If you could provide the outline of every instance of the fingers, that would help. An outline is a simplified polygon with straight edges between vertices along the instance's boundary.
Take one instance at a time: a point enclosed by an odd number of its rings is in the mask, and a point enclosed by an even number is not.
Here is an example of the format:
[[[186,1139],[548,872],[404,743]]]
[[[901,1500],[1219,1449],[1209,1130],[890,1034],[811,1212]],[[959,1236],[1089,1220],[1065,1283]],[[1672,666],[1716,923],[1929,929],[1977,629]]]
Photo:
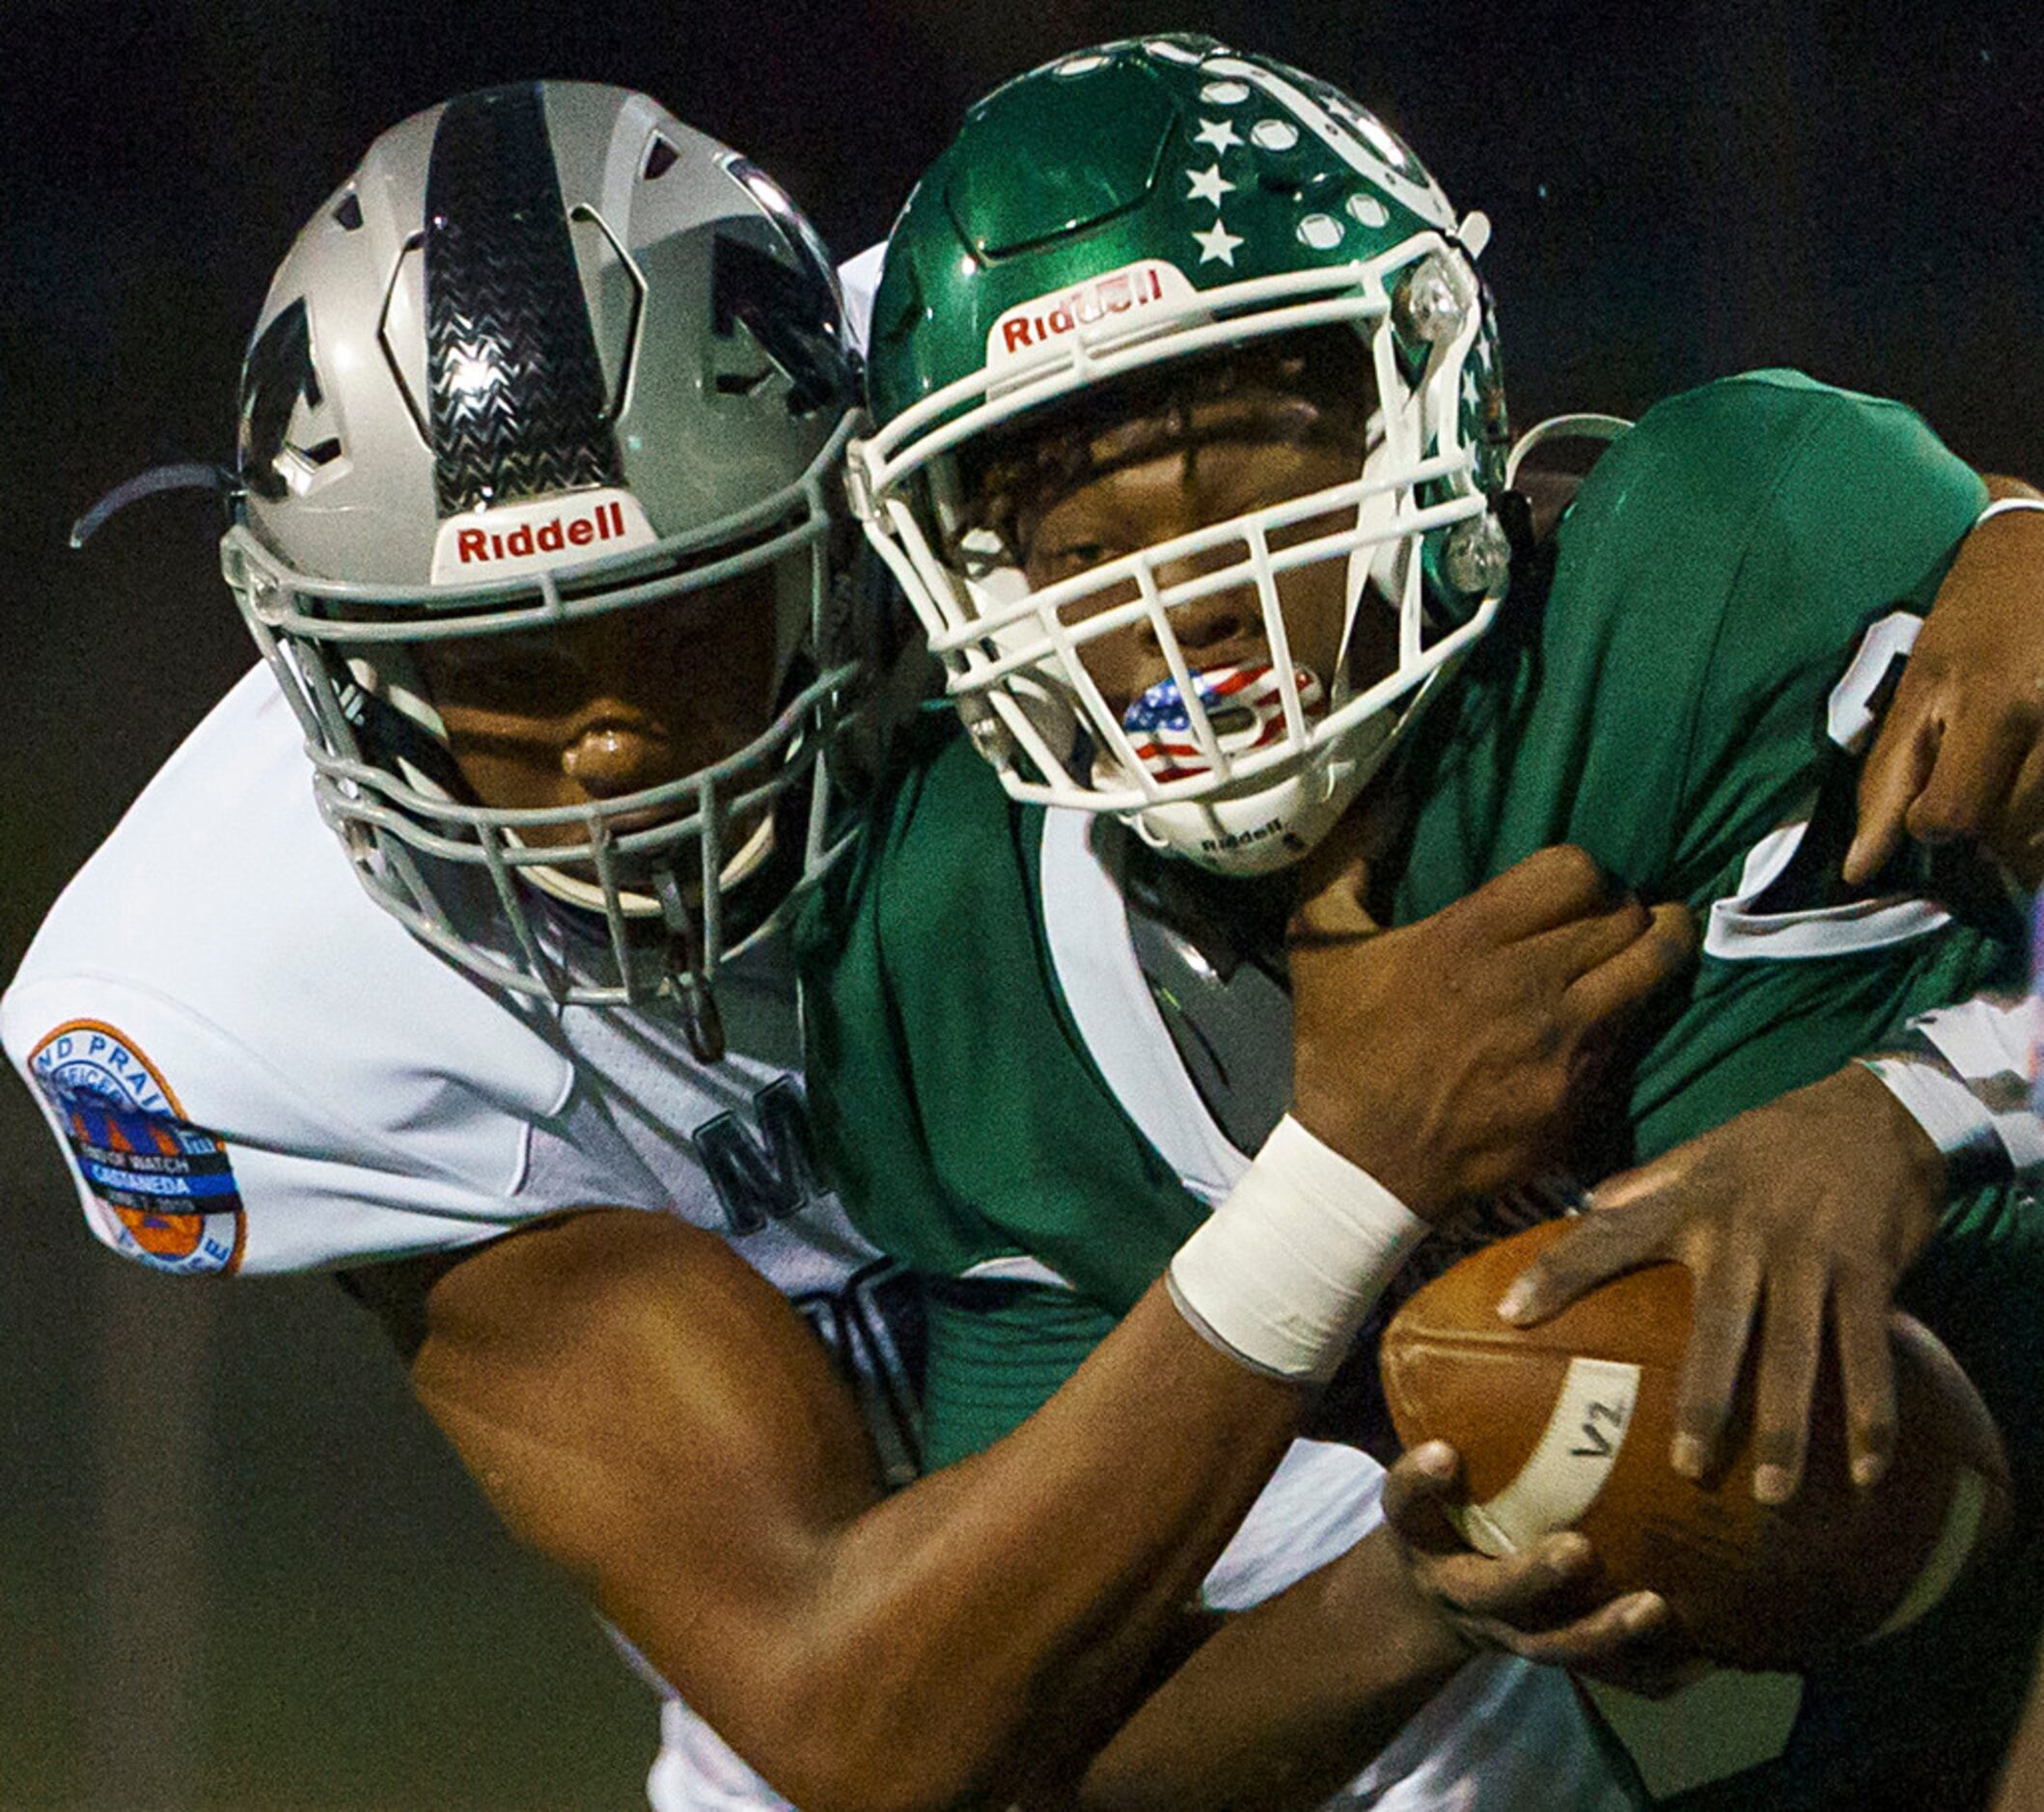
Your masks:
[[[1524,1629],[1504,1619],[1470,1616],[1460,1619],[1466,1631],[1491,1645],[1534,1662],[1564,1667],[1630,1684],[1633,1670],[1626,1664],[1639,1651],[1656,1651],[1672,1625],[1669,1606],[1656,1592],[1643,1591],[1622,1596],[1579,1618],[1548,1629]]]
[[[1986,717],[1966,714],[1946,725],[1930,775],[1906,812],[1905,823],[1911,836],[1927,844],[1958,839],[1988,840],[2001,819],[2002,805],[2034,742],[2036,727],[2028,714],[2007,710]]]
[[[1575,845],[1558,845],[1538,850],[1445,911],[1480,921],[1493,942],[1504,943],[1528,939],[1608,908],[1614,892],[1610,879],[1588,854]]]
[[[1595,1560],[1588,1539],[1573,1530],[1558,1530],[1545,1535],[1523,1551],[1493,1556],[1464,1548],[1435,1553],[1424,1563],[1426,1584],[1431,1593],[1457,1617],[1505,1624],[1522,1631],[1562,1623],[1579,1606],[1574,1594],[1595,1572]]]
[[[1635,895],[1627,892],[1579,917],[1525,939],[1518,947],[1528,961],[1539,966],[1540,972],[1563,981],[1582,975],[1618,955],[1650,928],[1650,914]]]
[[[1556,1622],[1569,1608],[1558,1601],[1592,1576],[1595,1564],[1589,1542],[1570,1529],[1551,1532],[1522,1551],[1494,1556],[1473,1551],[1455,1527],[1450,1510],[1464,1499],[1458,1456],[1448,1442],[1433,1440],[1400,1456],[1385,1477],[1382,1505],[1386,1522],[1415,1553],[1426,1590],[1458,1619],[1515,1626],[1523,1622]]]
[[[1650,1699],[1662,1699],[1712,1672],[1712,1663],[1698,1655],[1671,1610],[1620,1641],[1606,1640],[1596,1651],[1582,1653],[1567,1663],[1573,1671]]]
[[[1590,1027],[1631,1011],[1686,971],[1695,957],[1697,944],[1694,918],[1682,903],[1669,902],[1651,908],[1643,929],[1625,946],[1577,977],[1564,994],[1564,1006],[1571,1021],[1580,1028]]]
[[[1774,1504],[1787,1501],[1801,1482],[1808,1439],[1808,1426],[1824,1333],[1828,1279],[1824,1270],[1812,1262],[1791,1262],[1775,1266],[1767,1276],[1760,1356],[1755,1387],[1753,1491],[1757,1501]]]
[[[1606,1281],[1648,1262],[1675,1255],[1662,1244],[1669,1221],[1666,1215],[1617,1213],[1600,1185],[1590,1213],[1581,1218],[1511,1283],[1496,1306],[1501,1317],[1519,1326],[1531,1326],[1548,1318]],[[1649,1179],[1645,1188],[1664,1187],[1682,1172],[1678,1162],[1666,1158],[1631,1175]]]
[[[2003,804],[1996,851],[2004,866],[2025,891],[2035,892],[2044,879],[2044,741],[2030,750]]]
[[[1399,1456],[1386,1475],[1381,1501],[1385,1521],[1411,1547],[1429,1555],[1453,1552],[1466,1549],[1450,1514],[1450,1506],[1462,1498],[1459,1456],[1449,1442],[1432,1440]]]
[[[1892,1351],[1887,1328],[1891,1292],[1875,1277],[1860,1271],[1841,1272],[1834,1283],[1834,1325],[1846,1417],[1848,1459],[1854,1483],[1864,1489],[1879,1482],[1891,1467],[1895,1449],[1897,1416]]]
[[[1488,1646],[1549,1664],[1588,1669],[1602,1677],[1648,1690],[1662,1690],[1687,1660],[1671,1641],[1675,1627],[1667,1603],[1654,1591],[1634,1591],[1579,1615],[1578,1608],[1596,1573],[1595,1553],[1587,1538],[1573,1530],[1552,1531],[1523,1551],[1493,1557],[1474,1551],[1455,1533],[1447,1512],[1462,1496],[1458,1456],[1447,1442],[1424,1442],[1396,1461],[1384,1481],[1383,1507],[1386,1521],[1412,1551],[1416,1579],[1452,1623],[1468,1636]]]
[[[1842,877],[1849,886],[1862,886],[1882,870],[1892,858],[1905,836],[1907,810],[1921,792],[1936,762],[1942,727],[1929,704],[1927,684],[1912,694],[1908,671],[1885,717],[1872,751],[1862,769],[1858,792],[1858,829],[1841,866]]]
[[[1678,1387],[1671,1463],[1677,1473],[1700,1480],[1713,1466],[1730,1414],[1760,1291],[1761,1274],[1757,1258],[1732,1248],[1718,1253],[1695,1276],[1691,1333]]]
[[[2040,756],[2038,716],[2033,708],[2005,703],[1999,709],[1958,710],[1928,681],[1913,693],[1907,673],[1860,780],[1860,827],[1841,867],[1847,884],[1864,886],[1892,858],[1905,834],[1929,844],[1968,838],[1991,847],[2028,887],[2038,870],[2038,851],[2044,847],[2044,756]]]

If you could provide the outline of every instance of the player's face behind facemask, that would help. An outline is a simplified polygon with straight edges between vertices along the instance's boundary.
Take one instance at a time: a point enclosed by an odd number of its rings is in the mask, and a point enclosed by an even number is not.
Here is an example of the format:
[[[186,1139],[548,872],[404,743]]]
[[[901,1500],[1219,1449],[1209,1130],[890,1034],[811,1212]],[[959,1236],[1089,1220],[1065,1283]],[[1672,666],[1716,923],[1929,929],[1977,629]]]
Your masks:
[[[478,805],[534,816],[520,822],[519,838],[528,847],[571,850],[591,840],[592,813],[600,812],[610,836],[623,837],[673,822],[682,809],[672,798],[675,783],[735,755],[762,735],[772,719],[776,678],[772,574],[754,572],[651,605],[589,618],[571,624],[420,644],[412,655],[465,791]],[[769,814],[757,806],[731,826],[737,848],[745,848],[762,829]],[[587,883],[597,879],[590,862],[567,859],[562,871]],[[644,864],[625,863],[624,879],[643,882]]]
[[[1092,390],[1079,401],[1025,420],[959,462],[968,475],[967,530],[953,540],[962,563],[990,535],[1034,593],[1052,592],[1079,662],[1153,778],[1172,782],[1208,768],[1189,731],[1175,652],[1224,751],[1245,754],[1283,733],[1284,673],[1307,716],[1317,715],[1330,692],[1366,689],[1396,664],[1396,615],[1340,539],[1356,519],[1353,502],[1293,511],[1259,536],[1278,569],[1265,575],[1228,527],[1354,483],[1370,442],[1375,398],[1367,346],[1351,331],[1334,327],[1204,355]],[[1127,556],[1176,547],[1150,566],[1170,642],[1143,604],[1143,582],[1124,568]],[[1096,748],[1095,766],[1105,780],[1115,756]],[[1083,575],[1124,563],[1088,588]]]

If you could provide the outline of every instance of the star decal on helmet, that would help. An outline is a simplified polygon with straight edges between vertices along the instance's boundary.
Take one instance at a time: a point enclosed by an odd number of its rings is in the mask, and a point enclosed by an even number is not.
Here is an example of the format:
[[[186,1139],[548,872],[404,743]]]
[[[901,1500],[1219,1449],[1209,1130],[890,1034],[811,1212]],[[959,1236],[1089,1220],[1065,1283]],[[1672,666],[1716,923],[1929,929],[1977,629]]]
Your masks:
[[[1211,146],[1217,155],[1230,148],[1240,146],[1242,141],[1231,123],[1207,121],[1202,118],[1201,124],[1202,129],[1194,135],[1195,142]]]
[[[1233,267],[1233,249],[1244,242],[1242,236],[1229,233],[1223,220],[1217,219],[1212,229],[1204,233],[1196,230],[1192,235],[1201,247],[1201,263],[1217,261]]]
[[[1217,161],[1213,167],[1203,172],[1186,171],[1190,188],[1187,201],[1200,200],[1212,204],[1217,209],[1221,206],[1223,195],[1235,189],[1236,185],[1225,178]]]

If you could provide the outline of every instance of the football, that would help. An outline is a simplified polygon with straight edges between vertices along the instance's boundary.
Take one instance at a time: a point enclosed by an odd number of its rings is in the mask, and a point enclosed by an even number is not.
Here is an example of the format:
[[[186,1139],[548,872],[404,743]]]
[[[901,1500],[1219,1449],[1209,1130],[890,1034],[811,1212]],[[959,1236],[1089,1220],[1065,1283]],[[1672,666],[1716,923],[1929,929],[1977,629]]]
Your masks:
[[[1494,1307],[1509,1282],[1569,1224],[1553,1221],[1472,1254],[1423,1289],[1395,1316],[1380,1344],[1384,1396],[1404,1445],[1444,1438],[1460,1451],[1469,1499],[1458,1524],[1471,1546],[1494,1554],[1514,1551],[1551,1529],[1573,1526],[1590,1538],[1612,1587],[1660,1591],[1699,1653],[1725,1664],[1755,1669],[1804,1666],[1905,1626],[1932,1606],[2007,1524],[2010,1482],[1997,1428],[1963,1369],[1929,1330],[1900,1312],[1892,1317],[1899,1429],[1895,1461],[1884,1480],[1863,1491],[1849,1480],[1838,1374],[1828,1347],[1818,1378],[1805,1475],[1796,1496],[1779,1507],[1755,1501],[1746,1404],[1711,1477],[1694,1482],[1673,1471],[1668,1456],[1691,1310],[1689,1272],[1670,1263],[1619,1277],[1535,1328],[1515,1329]]]

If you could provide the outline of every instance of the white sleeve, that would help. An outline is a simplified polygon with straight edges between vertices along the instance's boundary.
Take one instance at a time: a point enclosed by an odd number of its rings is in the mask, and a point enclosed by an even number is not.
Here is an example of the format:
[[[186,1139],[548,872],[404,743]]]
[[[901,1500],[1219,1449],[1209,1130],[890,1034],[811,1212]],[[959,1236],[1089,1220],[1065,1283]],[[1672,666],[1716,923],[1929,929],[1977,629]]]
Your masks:
[[[1865,1061],[1948,1159],[1955,1194],[1986,1182],[2013,1180],[2031,1184],[2044,1177],[2044,1124],[2033,1090],[2040,1012],[2036,997],[1984,994],[1954,1004],[1929,1010],[1910,1022],[1906,1046]]]
[[[405,1124],[384,1101],[374,1123],[336,1090],[291,1075],[198,1013],[129,980],[74,973],[16,984],[0,1003],[0,1038],[40,1103],[67,1160],[88,1224],[109,1249],[154,1268],[180,1273],[301,1270],[470,1245],[547,1211],[519,1194],[528,1150],[528,1123],[446,1075],[409,1079],[423,1125],[408,1139],[385,1129]]]
[[[843,297],[847,335],[854,348],[863,356],[869,344],[872,306],[880,276],[887,242],[881,240],[839,266],[838,275]]]

